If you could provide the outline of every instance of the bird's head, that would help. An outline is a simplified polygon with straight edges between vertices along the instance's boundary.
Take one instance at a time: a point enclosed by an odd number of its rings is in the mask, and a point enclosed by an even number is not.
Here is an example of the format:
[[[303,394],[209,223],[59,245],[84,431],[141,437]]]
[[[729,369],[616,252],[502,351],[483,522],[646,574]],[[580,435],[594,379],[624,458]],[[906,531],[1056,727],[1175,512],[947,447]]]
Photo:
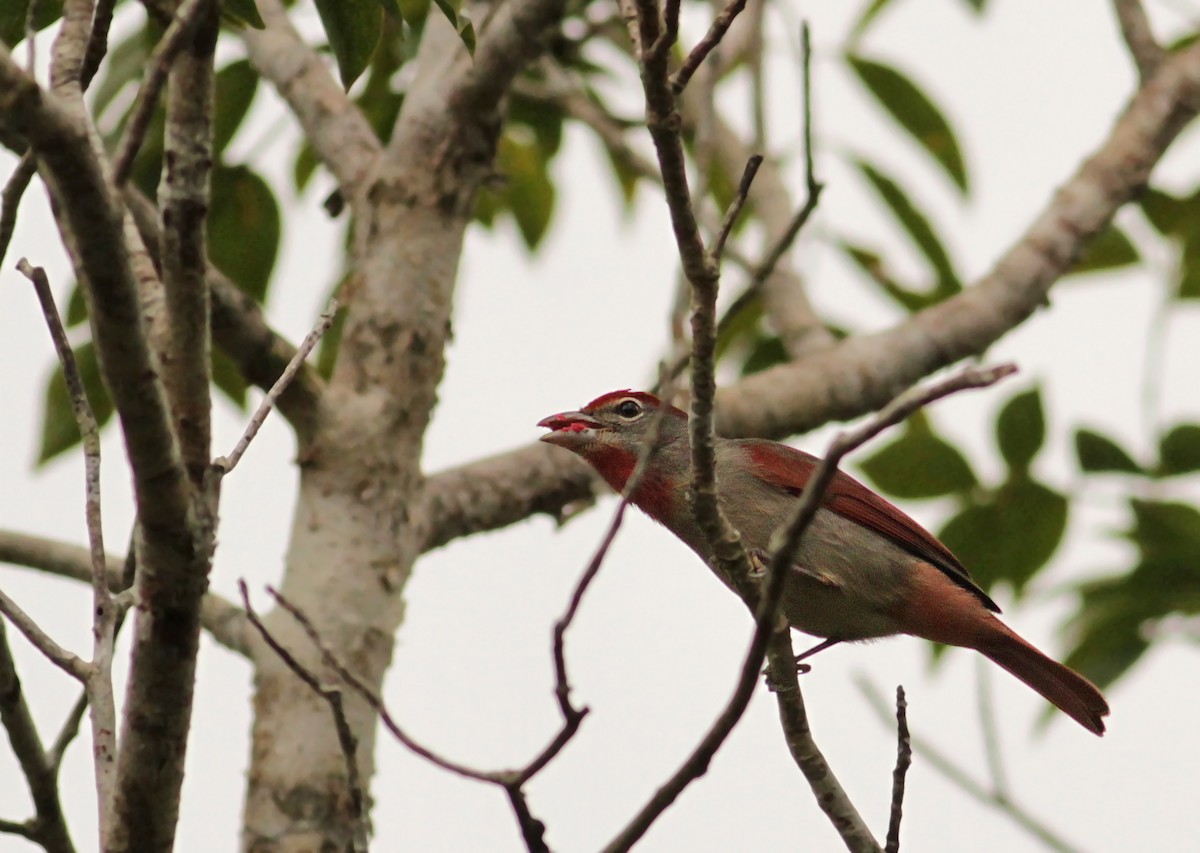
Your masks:
[[[650,393],[620,390],[602,395],[579,410],[562,412],[542,419],[537,425],[551,430],[540,439],[574,452],[590,464],[617,490],[621,490],[636,464],[639,451],[650,435],[658,412],[665,409],[658,427],[656,448],[667,446],[682,438],[686,448],[687,416],[681,409],[667,405]]]

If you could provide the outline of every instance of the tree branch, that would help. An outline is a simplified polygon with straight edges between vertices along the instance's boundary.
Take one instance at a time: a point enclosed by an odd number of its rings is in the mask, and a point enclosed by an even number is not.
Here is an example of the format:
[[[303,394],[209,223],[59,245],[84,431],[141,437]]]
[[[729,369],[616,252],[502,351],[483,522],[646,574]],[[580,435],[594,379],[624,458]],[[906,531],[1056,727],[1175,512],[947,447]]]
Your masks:
[[[903,686],[898,686],[896,692],[897,750],[897,760],[894,772],[890,814],[885,853],[898,853],[900,846],[899,834],[901,821],[906,775],[911,764],[912,748],[907,722],[907,704]]]
[[[17,532],[0,529],[0,562],[25,567],[60,577],[86,582],[91,580],[90,554],[87,549],[74,545]],[[231,602],[210,591],[205,595],[201,605],[201,623],[217,643],[246,658],[250,654],[246,631],[248,627],[244,612]],[[124,558],[109,554],[105,558],[108,587],[111,592],[118,592],[123,589]]]
[[[6,730],[9,742],[25,777],[35,809],[35,817],[22,825],[29,830],[28,838],[40,844],[51,853],[73,853],[74,849],[62,812],[57,783],[56,767],[46,754],[24,696],[7,639],[4,620],[0,618],[0,721]]]
[[[272,82],[291,108],[318,158],[337,180],[341,193],[357,214],[361,213],[359,195],[376,164],[382,149],[377,137],[362,113],[332,76],[314,49],[307,45],[292,25],[282,3],[277,0],[257,0],[257,7],[266,26],[262,31],[247,27],[240,31],[251,61],[264,78]]]
[[[1113,0],[1113,6],[1122,36],[1137,69],[1140,80],[1144,83],[1153,76],[1166,56],[1166,51],[1156,41],[1144,8],[1140,0]]]

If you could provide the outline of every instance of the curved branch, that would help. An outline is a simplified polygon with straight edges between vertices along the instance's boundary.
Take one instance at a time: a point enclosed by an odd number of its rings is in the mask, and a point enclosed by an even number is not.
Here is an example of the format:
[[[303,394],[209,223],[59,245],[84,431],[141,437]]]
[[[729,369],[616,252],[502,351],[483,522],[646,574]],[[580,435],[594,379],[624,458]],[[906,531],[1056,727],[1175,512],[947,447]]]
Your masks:
[[[0,530],[0,563],[7,563],[86,583],[91,581],[91,558],[88,549],[67,543],[13,531]],[[231,602],[210,591],[201,602],[201,623],[217,643],[247,658],[250,654],[245,613]],[[109,590],[119,593],[124,587],[123,578],[125,558],[109,554],[105,556]]]
[[[264,78],[272,82],[291,108],[318,158],[335,177],[344,196],[354,207],[362,186],[372,171],[382,149],[378,138],[358,108],[331,74],[314,49],[306,44],[292,25],[282,4],[276,0],[258,0],[257,7],[266,26],[262,31],[247,27],[241,32],[251,61]]]
[[[1155,164],[1200,108],[1200,45],[1167,59],[1156,76],[1137,92],[1105,141],[1053,198],[1029,230],[975,286],[886,332],[847,340],[810,356],[802,362],[780,365],[718,391],[717,431],[728,436],[787,436],[832,420],[852,419],[879,407],[903,387],[940,368],[982,352],[1044,304],[1051,285],[1066,272],[1090,239],[1106,226],[1117,209],[1143,188]],[[567,478],[576,469],[565,464],[531,470],[518,491],[507,481],[521,463],[538,458],[529,446],[432,476],[427,489],[442,496],[429,509],[427,547],[444,544],[456,537],[511,524],[535,512],[557,513],[568,503],[592,494],[579,480]],[[495,514],[483,506],[468,511],[451,491],[468,483],[474,492],[494,496]],[[501,495],[513,492],[526,511],[500,507]]]

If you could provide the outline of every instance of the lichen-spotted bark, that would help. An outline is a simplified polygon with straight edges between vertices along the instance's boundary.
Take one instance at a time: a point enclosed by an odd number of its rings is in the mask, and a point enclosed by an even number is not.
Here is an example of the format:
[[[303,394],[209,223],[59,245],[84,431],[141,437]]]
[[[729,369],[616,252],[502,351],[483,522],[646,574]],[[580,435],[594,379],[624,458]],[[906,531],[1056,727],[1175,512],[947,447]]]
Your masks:
[[[444,349],[450,337],[455,276],[477,189],[490,174],[501,123],[499,104],[509,78],[541,49],[534,35],[562,17],[559,0],[528,0],[511,6],[482,34],[474,59],[468,58],[455,31],[431,14],[418,56],[418,72],[409,89],[388,150],[349,201],[356,214],[351,273],[341,295],[348,308],[335,371],[321,405],[312,442],[302,449],[300,487],[282,592],[307,613],[331,648],[368,683],[379,689],[391,659],[393,636],[403,617],[402,589],[427,537],[419,462],[422,443],[444,369]],[[247,849],[259,851],[346,850],[356,831],[344,759],[337,742],[327,706],[269,653],[256,653],[255,719],[243,843]],[[364,783],[372,777],[376,718],[361,700],[347,695],[346,713],[358,741],[357,758]],[[266,621],[273,634],[312,665],[317,657],[290,619],[275,611]]]

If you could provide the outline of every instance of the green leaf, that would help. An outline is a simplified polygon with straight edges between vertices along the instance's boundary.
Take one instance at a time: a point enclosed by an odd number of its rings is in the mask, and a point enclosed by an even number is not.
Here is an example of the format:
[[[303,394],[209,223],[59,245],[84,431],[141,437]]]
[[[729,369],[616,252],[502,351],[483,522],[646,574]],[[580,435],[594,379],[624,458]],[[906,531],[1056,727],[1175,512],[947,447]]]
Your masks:
[[[763,335],[758,338],[742,366],[741,373],[742,377],[765,370],[771,367],[788,361],[788,353],[781,339],[774,335]]]
[[[1091,473],[1107,472],[1141,473],[1142,469],[1127,452],[1112,440],[1092,430],[1081,428],[1075,432],[1075,447],[1080,467],[1083,471]]]
[[[962,285],[945,248],[936,234],[925,214],[918,209],[911,199],[896,182],[872,165],[864,161],[858,161],[857,166],[936,273],[937,284],[934,295],[936,302],[960,291]]]
[[[998,444],[1002,455],[1011,470],[1022,471],[1026,469],[1044,442],[1045,432],[1044,413],[1039,389],[1035,388],[1016,395],[1007,402],[998,415],[996,427]]]
[[[1063,662],[1102,688],[1109,686],[1128,671],[1150,647],[1141,629],[1143,620],[1135,609],[1125,610],[1117,608],[1086,615],[1075,622],[1074,632],[1079,637]]]
[[[399,5],[398,0],[376,0],[385,13],[396,20],[402,20],[403,16]]]
[[[516,134],[507,133],[500,139],[496,159],[496,169],[504,180],[501,189],[480,192],[476,215],[480,219],[489,214],[488,205],[493,205],[490,212],[493,216],[497,209],[505,209],[512,215],[528,248],[532,250],[536,248],[548,229],[555,203],[555,189],[548,173],[547,159],[536,143],[519,139]]]
[[[304,139],[297,153],[293,166],[293,179],[296,189],[301,192],[306,188],[318,165],[315,153],[310,144]]]
[[[213,149],[216,156],[222,154],[244,119],[255,96],[259,77],[247,60],[242,59],[225,66],[215,75],[215,112],[213,122]]]
[[[1085,250],[1083,255],[1069,270],[1067,274],[1083,274],[1115,269],[1135,264],[1140,261],[1140,256],[1136,248],[1127,235],[1114,225],[1110,225],[1095,238]]]
[[[1182,424],[1174,427],[1162,437],[1160,444],[1160,472],[1165,475],[1189,473],[1200,470],[1200,425],[1192,424]]]
[[[260,30],[265,28],[265,24],[258,11],[254,0],[225,0],[222,4],[222,13],[236,22]]]
[[[88,315],[86,303],[82,288],[77,280],[73,285],[68,299],[67,310],[64,321],[67,328],[73,328],[83,323],[88,319]]]
[[[279,244],[281,224],[278,204],[271,190],[262,178],[245,166],[219,166],[213,170],[208,228],[208,252],[214,265],[238,284],[240,288],[260,302],[264,301]]]
[[[987,0],[963,0],[968,7],[978,15],[982,15],[985,10],[987,4]]]
[[[1137,545],[1145,563],[1176,564],[1195,570],[1200,564],[1200,511],[1190,505],[1176,502],[1158,502],[1133,499],[1131,503],[1135,518],[1134,527],[1125,535]]]
[[[851,54],[846,59],[863,84],[895,121],[911,135],[942,168],[962,194],[966,195],[969,190],[966,168],[954,133],[946,117],[927,95],[906,76],[893,67]]]
[[[884,261],[879,254],[866,247],[840,240],[838,246],[852,263],[857,267],[872,281],[910,313],[914,313],[939,301],[943,297],[935,291],[920,291],[900,283],[887,269]]]
[[[1200,190],[1185,198],[1178,198],[1160,190],[1149,188],[1145,192],[1140,200],[1143,211],[1153,226],[1164,235],[1175,238],[1179,243],[1181,252],[1180,273],[1176,294],[1179,299],[1200,299]]]
[[[986,590],[1001,581],[1009,583],[1017,595],[1055,552],[1065,531],[1069,505],[1065,497],[1024,475],[1018,475],[1011,478],[986,500],[972,502],[942,528],[939,537],[960,559],[980,586]]]
[[[1164,236],[1171,236],[1177,233],[1180,225],[1186,215],[1186,205],[1184,201],[1165,192],[1149,186],[1140,197],[1139,202],[1145,215],[1152,225]]]
[[[78,444],[81,439],[70,396],[61,366],[57,364],[46,385],[41,444],[36,464],[41,465]],[[82,383],[98,426],[103,426],[113,415],[113,407],[102,381],[94,343],[89,341],[73,348]]]
[[[452,0],[434,0],[434,2],[449,22],[455,29],[468,52],[473,56],[476,44],[475,33],[472,23],[464,16],[459,13],[459,2],[452,2]]]
[[[215,386],[232,402],[241,410],[245,410],[248,385],[240,370],[232,359],[221,350],[215,347],[211,351],[212,380]]]
[[[383,26],[383,11],[377,0],[314,0],[331,47],[335,55],[344,87],[348,90],[366,68],[377,45]]]
[[[0,6],[0,41],[13,49],[25,39],[27,14],[30,0],[6,0]],[[39,32],[57,21],[62,15],[62,0],[39,0],[35,13],[33,24],[34,31]]]
[[[861,468],[874,485],[893,496],[906,499],[932,498],[968,490],[977,485],[977,479],[965,457],[952,445],[933,432],[924,416],[918,415],[910,418],[900,436],[862,462]]]

